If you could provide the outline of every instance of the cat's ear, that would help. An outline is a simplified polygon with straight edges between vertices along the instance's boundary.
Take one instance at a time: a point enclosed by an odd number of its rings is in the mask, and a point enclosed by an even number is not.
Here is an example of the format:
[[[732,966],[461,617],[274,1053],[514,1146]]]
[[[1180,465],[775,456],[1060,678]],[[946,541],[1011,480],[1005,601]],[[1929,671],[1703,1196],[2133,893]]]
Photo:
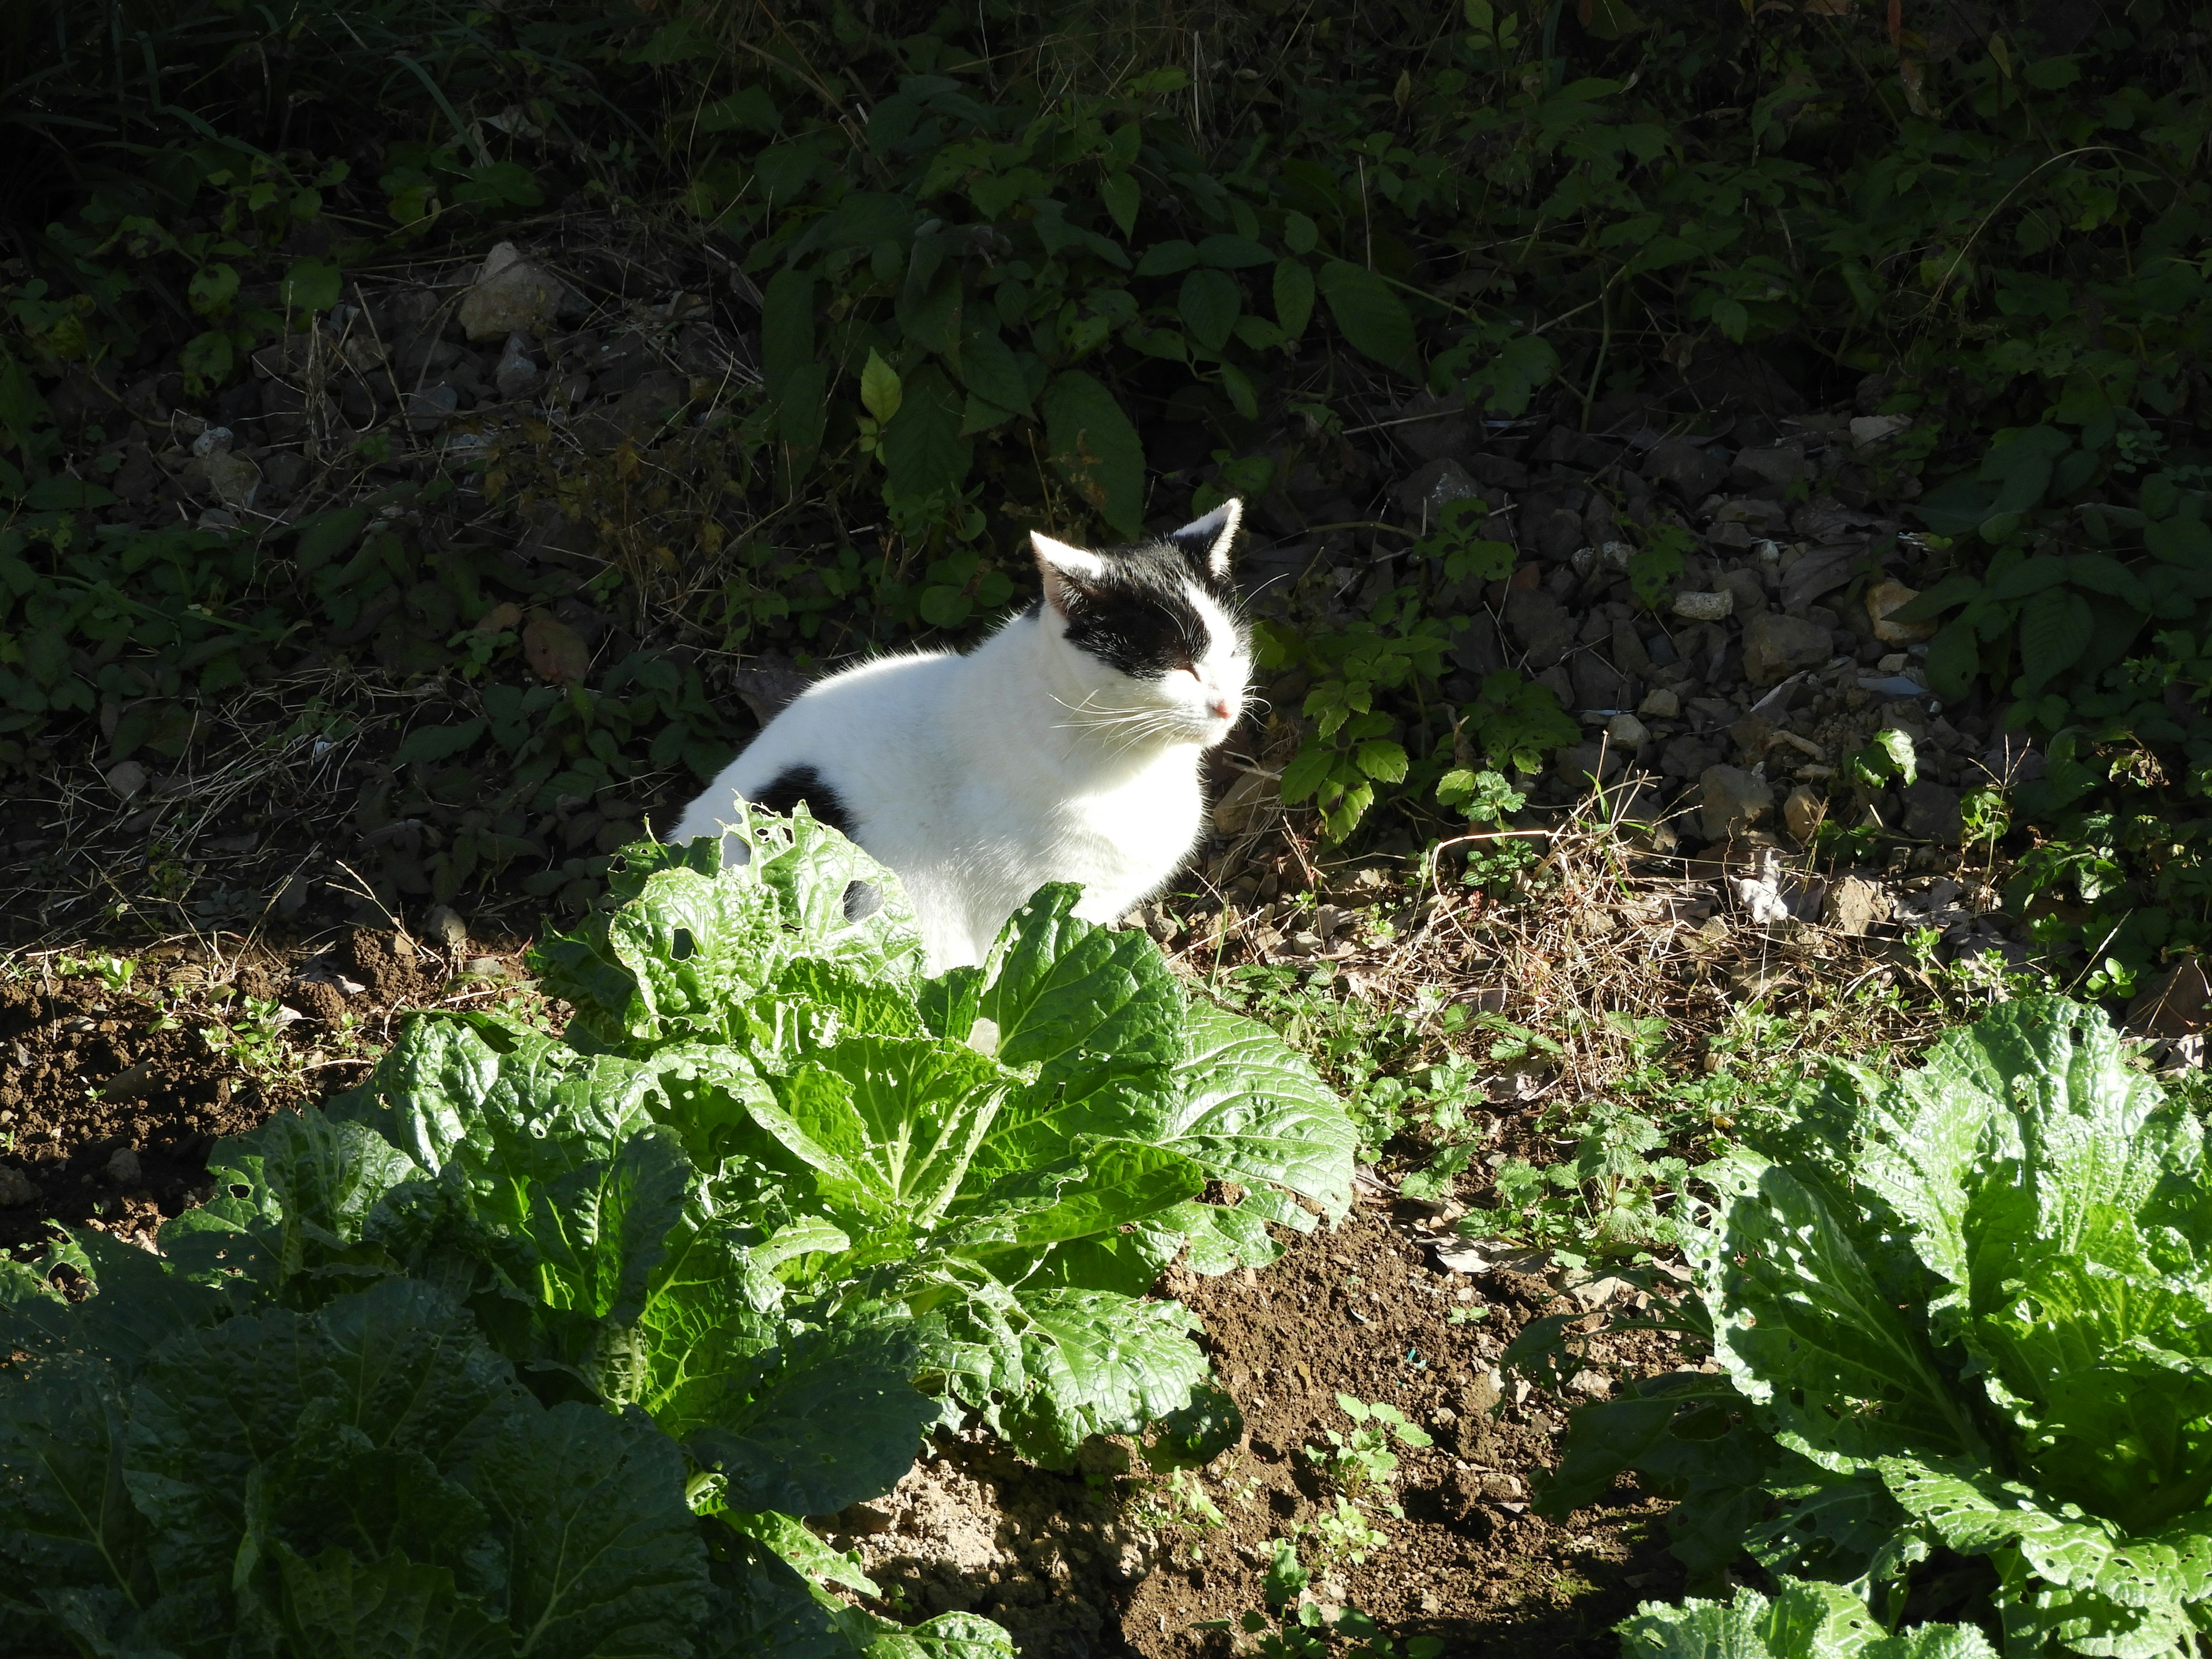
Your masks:
[[[1202,517],[1170,534],[1167,539],[1213,578],[1225,578],[1229,573],[1231,552],[1243,516],[1242,500],[1231,497]]]
[[[1105,562],[1099,556],[1034,532],[1031,538],[1048,603],[1064,615],[1085,596],[1086,587],[1105,575]]]

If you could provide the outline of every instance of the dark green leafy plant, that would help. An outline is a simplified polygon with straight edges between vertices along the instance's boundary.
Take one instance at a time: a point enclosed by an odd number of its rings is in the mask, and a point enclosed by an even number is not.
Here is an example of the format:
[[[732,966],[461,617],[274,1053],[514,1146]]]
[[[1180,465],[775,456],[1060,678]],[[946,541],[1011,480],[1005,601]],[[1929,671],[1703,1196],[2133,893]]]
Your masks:
[[[1860,1600],[1841,1586],[1784,1578],[1772,1599],[1749,1589],[1741,1589],[1729,1604],[1695,1599],[1674,1606],[1650,1602],[1620,1626],[1624,1659],[1702,1659],[1726,1654],[1732,1659],[1994,1659],[1996,1652],[1983,1632],[1971,1625],[1922,1624],[1893,1633],[1869,1616]]]
[[[1178,1252],[1205,1273],[1273,1256],[1266,1219],[1305,1227],[1348,1203],[1352,1133],[1340,1105],[1279,1042],[1246,1020],[1186,1002],[1149,939],[1073,921],[1073,890],[1048,889],[1011,924],[986,968],[922,978],[917,927],[892,878],[836,835],[805,817],[742,825],[749,863],[709,874],[718,848],[632,848],[615,911],[541,953],[545,983],[576,1005],[568,1042],[492,1015],[418,1016],[362,1087],[321,1114],[278,1118],[218,1152],[215,1199],[166,1225],[158,1258],[88,1233],[39,1269],[4,1268],[8,1365],[0,1374],[0,1460],[16,1504],[0,1522],[11,1608],[57,1653],[71,1643],[191,1655],[241,1641],[381,1641],[416,1623],[465,1633],[486,1651],[814,1653],[1005,1652],[995,1626],[952,1615],[907,1636],[817,1592],[853,1571],[787,1517],[830,1513],[891,1486],[931,1422],[975,1412],[1034,1455],[1064,1462],[1089,1435],[1146,1428],[1205,1442],[1218,1410],[1184,1310],[1142,1293]],[[555,1540],[583,1528],[604,1540],[575,1568]],[[1236,1206],[1197,1202],[1210,1178],[1243,1190]]]
[[[1736,1150],[1700,1172],[1716,1194],[1690,1241],[1721,1378],[1686,1372],[1577,1413],[1550,1504],[1570,1504],[1631,1467],[1699,1506],[1678,1547],[1709,1572],[1746,1547],[1767,1566],[1852,1583],[1891,1623],[1931,1550],[1987,1559],[1994,1572],[1969,1617],[2002,1631],[2008,1653],[2153,1654],[2192,1651],[2212,1599],[2212,1388],[2203,1350],[2212,1292],[2212,1177],[2203,1124],[2131,1066],[2102,1015],[2054,998],[2009,1004],[1935,1045],[1925,1065],[1868,1096],[1847,1136],[1811,1135],[1772,1158]]]

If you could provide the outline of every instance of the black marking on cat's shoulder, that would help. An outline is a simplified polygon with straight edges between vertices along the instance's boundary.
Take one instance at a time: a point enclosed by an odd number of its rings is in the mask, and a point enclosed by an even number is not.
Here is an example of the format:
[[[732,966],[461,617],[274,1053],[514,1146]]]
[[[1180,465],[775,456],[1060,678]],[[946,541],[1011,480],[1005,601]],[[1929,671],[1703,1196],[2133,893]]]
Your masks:
[[[811,765],[785,768],[753,800],[752,804],[765,810],[788,816],[801,801],[807,805],[812,817],[851,838],[854,832],[850,813],[841,796]]]
[[[1189,596],[1193,586],[1203,592],[1233,619],[1241,609],[1233,585],[1214,575],[1172,541],[1164,540],[1098,553],[1107,568],[1103,577],[1071,584],[1066,636],[1069,642],[1132,678],[1157,678],[1192,665],[1206,654],[1211,639],[1207,623]]]

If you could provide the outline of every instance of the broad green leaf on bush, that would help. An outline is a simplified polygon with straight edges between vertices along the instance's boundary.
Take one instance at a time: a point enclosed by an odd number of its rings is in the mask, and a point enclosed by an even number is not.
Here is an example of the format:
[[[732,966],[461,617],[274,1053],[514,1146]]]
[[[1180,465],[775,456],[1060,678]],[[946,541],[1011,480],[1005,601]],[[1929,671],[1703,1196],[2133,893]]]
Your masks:
[[[1138,432],[1108,386],[1082,370],[1068,368],[1048,382],[1042,400],[1051,464],[1079,499],[1121,536],[1133,540],[1142,533],[1145,498],[1145,459]]]
[[[991,954],[975,1002],[976,1018],[988,1025],[969,1027],[969,1041],[981,1030],[1000,1062],[1011,1066],[1037,1066],[1036,1079],[1012,1101],[981,1152],[981,1168],[988,1175],[1062,1158],[1075,1134],[1154,1133],[1163,1122],[1164,1100],[1180,1047],[1183,997],[1156,949],[1140,934],[1109,929],[1073,916],[1080,890],[1060,884],[1042,890],[1012,917]]]
[[[909,1629],[887,1631],[866,1649],[866,1659],[1015,1659],[1012,1638],[1004,1628],[978,1614],[947,1612]]]
[[[129,1416],[122,1380],[96,1358],[68,1358],[41,1364],[9,1383],[5,1416],[0,1416],[0,1488],[9,1494],[0,1519],[0,1581],[54,1587],[106,1585],[125,1595],[149,1598],[153,1589],[152,1528],[133,1503],[125,1479]]]
[[[787,822],[761,814],[753,817],[754,865],[760,881],[777,899],[780,919],[787,933],[783,953],[831,963],[869,980],[900,980],[920,972],[923,948],[916,915],[895,874],[838,832],[803,812]]]
[[[531,1185],[615,1157],[628,1137],[651,1124],[659,1100],[659,1073],[651,1063],[613,1054],[580,1055],[537,1034],[477,1018],[415,1022],[380,1061],[368,1083],[340,1109],[396,1143],[422,1170],[435,1174],[453,1164],[457,1176],[476,1190],[487,1214],[516,1226],[529,1212]]]
[[[279,1543],[275,1553],[281,1579],[280,1618],[295,1651],[330,1654],[342,1659],[411,1659],[411,1656],[453,1656],[453,1659],[501,1659],[517,1651],[516,1635],[457,1585],[452,1570],[393,1554],[366,1564],[342,1547],[333,1547],[310,1560]]]
[[[1415,344],[1413,322],[1403,301],[1383,279],[1365,268],[1343,260],[1328,260],[1318,273],[1318,288],[1340,331],[1353,348],[1385,367],[1408,374],[1415,370]]]
[[[1218,270],[1202,267],[1188,272],[1180,289],[1177,310],[1189,335],[1209,351],[1219,352],[1226,343],[1242,308],[1242,295],[1234,278]]]
[[[1348,1212],[1357,1137],[1347,1114],[1309,1064],[1265,1027],[1206,1003],[1194,1002],[1184,1012],[1185,1045],[1175,1073],[1178,1094],[1162,1143],[1187,1154],[1213,1176],[1252,1188],[1244,1203],[1259,1215],[1305,1231],[1314,1225],[1314,1216],[1267,1190],[1275,1187],[1309,1201],[1334,1221]]]
[[[665,1254],[667,1238],[684,1211],[692,1171],[670,1133],[653,1127],[629,1137],[612,1159],[589,1162],[533,1188],[524,1229],[536,1258],[537,1294],[550,1308],[574,1310],[626,1326],[639,1318]]]
[[[1019,1247],[1036,1247],[1115,1233],[1122,1226],[1194,1206],[1186,1203],[1205,1191],[1206,1175],[1199,1164],[1175,1151],[1127,1139],[1086,1137],[1074,1144],[1073,1155],[1081,1160],[1082,1177],[1060,1184],[1051,1202],[1009,1217],[1007,1243]],[[974,1207],[984,1218],[1003,1187],[994,1186],[981,1194]]]
[[[308,312],[326,311],[337,304],[342,295],[342,273],[335,267],[310,258],[296,261],[289,267],[279,285],[279,300],[284,306]]]
[[[1841,1585],[1783,1578],[1772,1599],[1745,1588],[1729,1604],[1694,1599],[1674,1607],[1648,1602],[1620,1626],[1623,1659],[1996,1659],[1996,1651],[1979,1631],[1970,1626],[1929,1624],[1888,1634],[1850,1591]]]
[[[1050,1286],[1018,1296],[1026,1326],[1022,1337],[1022,1359],[1036,1391],[1013,1406],[1002,1419],[1018,1447],[1047,1463],[1068,1462],[1085,1438],[1097,1434],[1132,1434],[1185,1405],[1208,1370],[1205,1355],[1188,1337],[1197,1318],[1175,1302],[1143,1302],[1103,1291]]]
[[[890,1490],[909,1468],[938,1407],[908,1381],[915,1364],[915,1347],[907,1330],[879,1322],[807,1334],[787,1340],[733,1377],[729,1406],[690,1437],[696,1452],[725,1475],[730,1508],[805,1515],[829,1514]]]
[[[1140,204],[1140,188],[1135,178],[1127,173],[1116,172],[1109,174],[1101,182],[1100,191],[1102,201],[1125,238],[1133,235]]]
[[[506,1544],[501,1562],[507,1621],[544,1650],[605,1656],[607,1659],[657,1659],[680,1644],[704,1611],[707,1575],[704,1547],[683,1496],[685,1469],[677,1447],[636,1420],[573,1401],[543,1411],[532,1403],[509,1417],[474,1462],[474,1485]]]
[[[252,1474],[258,1467],[275,1485],[273,1516],[294,1539],[366,1547],[354,1534],[366,1519],[357,1500],[416,1459],[431,1469],[449,1468],[481,1451],[516,1404],[509,1369],[483,1345],[466,1312],[428,1286],[395,1278],[333,1302],[312,1318],[273,1309],[170,1340],[149,1358],[133,1396],[127,1462],[134,1500],[161,1534],[155,1556],[163,1573],[224,1573],[254,1517]],[[379,1553],[398,1540],[368,1539]],[[404,1502],[404,1488],[382,1501]]]
[[[1316,286],[1310,268],[1295,258],[1284,258],[1276,264],[1272,279],[1272,291],[1277,321],[1285,337],[1294,341],[1303,335],[1312,317]]]
[[[953,1200],[1003,1093],[1014,1081],[1000,1066],[963,1045],[933,1039],[855,1035],[823,1050],[792,1075],[774,1084],[777,1109],[756,1113],[769,1133],[815,1176],[817,1188],[833,1208],[874,1221],[895,1220],[921,1230],[935,1224]]]
[[[996,332],[986,330],[971,333],[963,339],[959,357],[959,371],[963,383],[971,393],[997,409],[1013,413],[1028,414],[1031,399],[1028,381],[1018,357]]]
[[[2024,695],[2033,696],[2058,674],[2073,665],[2090,647],[2096,628],[2087,599],[2067,587],[2052,587],[2030,599],[2019,617],[2022,666],[2021,689]]]
[[[882,441],[887,498],[915,504],[933,497],[948,501],[956,497],[965,482],[973,458],[973,445],[962,435],[962,401],[941,368],[931,362],[906,377],[896,414],[885,424]]]
[[[357,1242],[370,1212],[392,1188],[421,1173],[414,1160],[366,1126],[321,1112],[278,1114],[234,1144],[241,1151],[259,1155],[264,1179],[283,1194],[283,1231],[313,1228],[319,1243],[339,1249]],[[296,1264],[298,1245],[282,1247],[288,1271]]]
[[[1719,1194],[1717,1224],[1698,1237],[1694,1253],[1703,1295],[1713,1313],[1716,1352],[1747,1396],[1771,1409],[1784,1443],[1837,1470],[1905,1449],[1977,1454],[1984,1449],[1979,1427],[1934,1351],[1922,1321],[1898,1306],[1892,1275],[1881,1272],[1887,1241],[1823,1185],[1745,1152],[1735,1152],[1700,1171]]]

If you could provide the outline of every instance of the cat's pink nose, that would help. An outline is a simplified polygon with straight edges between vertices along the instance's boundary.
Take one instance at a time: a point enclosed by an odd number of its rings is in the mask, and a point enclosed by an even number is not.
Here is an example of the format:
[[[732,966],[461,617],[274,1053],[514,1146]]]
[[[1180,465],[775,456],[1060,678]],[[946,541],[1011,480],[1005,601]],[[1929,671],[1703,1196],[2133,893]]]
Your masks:
[[[1217,698],[1207,704],[1209,711],[1213,717],[1218,719],[1228,719],[1230,714],[1230,708],[1226,700]]]

